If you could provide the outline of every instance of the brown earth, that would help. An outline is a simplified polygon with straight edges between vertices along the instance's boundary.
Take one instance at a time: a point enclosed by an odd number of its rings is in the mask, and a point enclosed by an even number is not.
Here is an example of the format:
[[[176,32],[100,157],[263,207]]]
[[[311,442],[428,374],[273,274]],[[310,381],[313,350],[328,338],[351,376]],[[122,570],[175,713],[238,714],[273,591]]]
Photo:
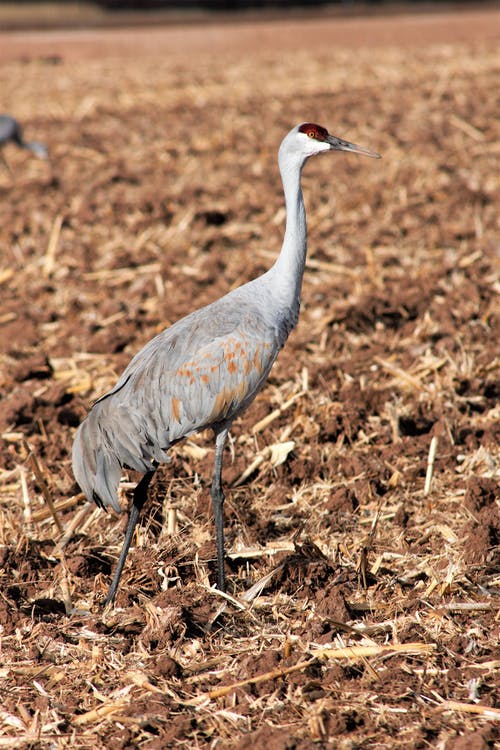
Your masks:
[[[282,750],[426,747],[481,750],[499,746],[498,674],[499,497],[499,137],[496,98],[499,26],[497,12],[466,13],[195,27],[1,36],[1,106],[24,121],[26,137],[49,145],[49,164],[7,145],[3,152],[12,172],[0,172],[0,334],[1,338],[0,601],[0,746],[40,748],[262,748]],[[309,162],[302,177],[309,222],[309,252],[301,318],[260,397],[236,425],[225,465],[229,603],[213,591],[214,540],[208,491],[213,453],[210,434],[173,449],[173,462],[160,473],[124,573],[116,608],[101,609],[122,539],[125,520],[86,504],[72,477],[70,455],[74,432],[93,400],[111,386],[134,352],[163,326],[265,270],[279,251],[284,219],[275,152],[286,130],[301,120],[319,121],[336,133],[383,153],[380,163],[339,154]],[[431,486],[424,492],[432,437],[437,447]],[[136,478],[130,473],[123,481],[124,508]],[[269,573],[260,592],[242,595]],[[59,530],[47,503],[55,503]]]

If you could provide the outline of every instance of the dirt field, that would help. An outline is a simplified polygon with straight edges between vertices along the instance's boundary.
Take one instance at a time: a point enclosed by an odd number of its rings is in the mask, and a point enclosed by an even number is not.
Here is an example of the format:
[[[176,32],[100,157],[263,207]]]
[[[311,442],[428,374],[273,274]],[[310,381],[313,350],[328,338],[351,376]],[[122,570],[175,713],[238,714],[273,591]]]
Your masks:
[[[214,26],[0,35],[0,106],[23,120],[26,138],[44,141],[51,151],[48,164],[8,145],[3,152],[12,172],[0,171],[0,427],[3,439],[0,449],[0,748],[229,748],[274,750],[416,748],[479,750],[500,747],[499,655],[499,255],[498,12],[465,13]],[[283,134],[301,120],[318,121],[336,134],[383,153],[381,162],[338,154],[308,163],[302,177],[309,223],[309,251],[300,320],[261,395],[235,427],[225,463],[228,602],[213,589],[215,544],[209,490],[213,457],[212,436],[202,435],[172,449],[173,462],[159,473],[125,570],[116,608],[101,608],[122,542],[126,519],[88,505],[72,477],[70,458],[73,434],[94,399],[108,389],[134,353],[161,328],[269,268],[281,245],[285,213],[275,154]],[[124,509],[137,477],[129,471],[122,482]],[[436,449],[433,472],[428,468],[431,447]]]

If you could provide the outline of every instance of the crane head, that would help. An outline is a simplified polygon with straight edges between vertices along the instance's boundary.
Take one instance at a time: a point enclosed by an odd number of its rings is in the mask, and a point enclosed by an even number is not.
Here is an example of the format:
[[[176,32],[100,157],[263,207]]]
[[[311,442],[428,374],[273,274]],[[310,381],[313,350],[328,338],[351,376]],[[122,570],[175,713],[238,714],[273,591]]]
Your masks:
[[[305,158],[326,151],[336,150],[349,152],[363,155],[374,158],[381,158],[379,154],[370,150],[329,134],[325,128],[319,125],[312,123],[302,123],[292,130],[290,135],[295,134],[298,139]]]

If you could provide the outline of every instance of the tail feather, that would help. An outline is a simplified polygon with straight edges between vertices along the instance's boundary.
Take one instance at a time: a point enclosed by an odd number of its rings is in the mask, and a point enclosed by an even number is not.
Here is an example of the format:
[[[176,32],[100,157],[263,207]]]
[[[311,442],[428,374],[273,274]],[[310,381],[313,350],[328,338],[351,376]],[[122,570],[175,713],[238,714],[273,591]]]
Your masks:
[[[111,505],[116,510],[120,510],[118,499],[117,491],[122,471],[122,467],[116,456],[100,448],[97,450],[96,461],[96,468],[93,491],[101,500],[105,506]]]
[[[118,456],[102,438],[99,427],[96,423],[95,417],[92,410],[77,430],[73,446],[72,458],[73,472],[76,480],[82,490],[89,500],[94,500],[102,507],[111,506],[119,513],[121,509],[118,499],[118,487],[122,471],[122,464]]]
[[[75,478],[85,495],[102,507],[112,506],[119,513],[118,488],[123,466],[126,466],[144,474],[151,471],[153,463],[161,463],[169,460],[169,456],[160,446],[155,438],[149,434],[146,426],[137,414],[113,403],[111,397],[96,402],[76,432],[73,448],[73,470]]]

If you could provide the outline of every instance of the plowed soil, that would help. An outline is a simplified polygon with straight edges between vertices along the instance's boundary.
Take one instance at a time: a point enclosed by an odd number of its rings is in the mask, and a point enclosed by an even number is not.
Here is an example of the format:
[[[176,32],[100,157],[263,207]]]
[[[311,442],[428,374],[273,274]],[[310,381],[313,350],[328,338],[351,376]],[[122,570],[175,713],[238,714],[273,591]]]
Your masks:
[[[473,11],[454,14],[284,21],[147,29],[1,36],[1,107],[21,119],[27,139],[46,142],[51,154],[47,163],[9,145],[2,150],[10,169],[0,172],[0,427],[3,439],[0,448],[0,747],[26,748],[265,748],[269,750],[424,748],[484,750],[498,746],[499,626],[499,241],[498,13]],[[380,162],[337,153],[308,162],[302,179],[309,224],[309,252],[300,319],[260,396],[236,424],[225,458],[228,601],[214,590],[215,546],[209,493],[213,456],[212,436],[203,434],[171,450],[172,462],[158,473],[125,569],[115,607],[102,608],[127,520],[87,503],[71,475],[73,433],[94,400],[107,390],[140,346],[166,325],[268,269],[280,248],[285,216],[275,152],[289,128],[304,120],[319,122],[334,133],[382,153]],[[125,511],[138,475],[125,471],[120,493]]]

